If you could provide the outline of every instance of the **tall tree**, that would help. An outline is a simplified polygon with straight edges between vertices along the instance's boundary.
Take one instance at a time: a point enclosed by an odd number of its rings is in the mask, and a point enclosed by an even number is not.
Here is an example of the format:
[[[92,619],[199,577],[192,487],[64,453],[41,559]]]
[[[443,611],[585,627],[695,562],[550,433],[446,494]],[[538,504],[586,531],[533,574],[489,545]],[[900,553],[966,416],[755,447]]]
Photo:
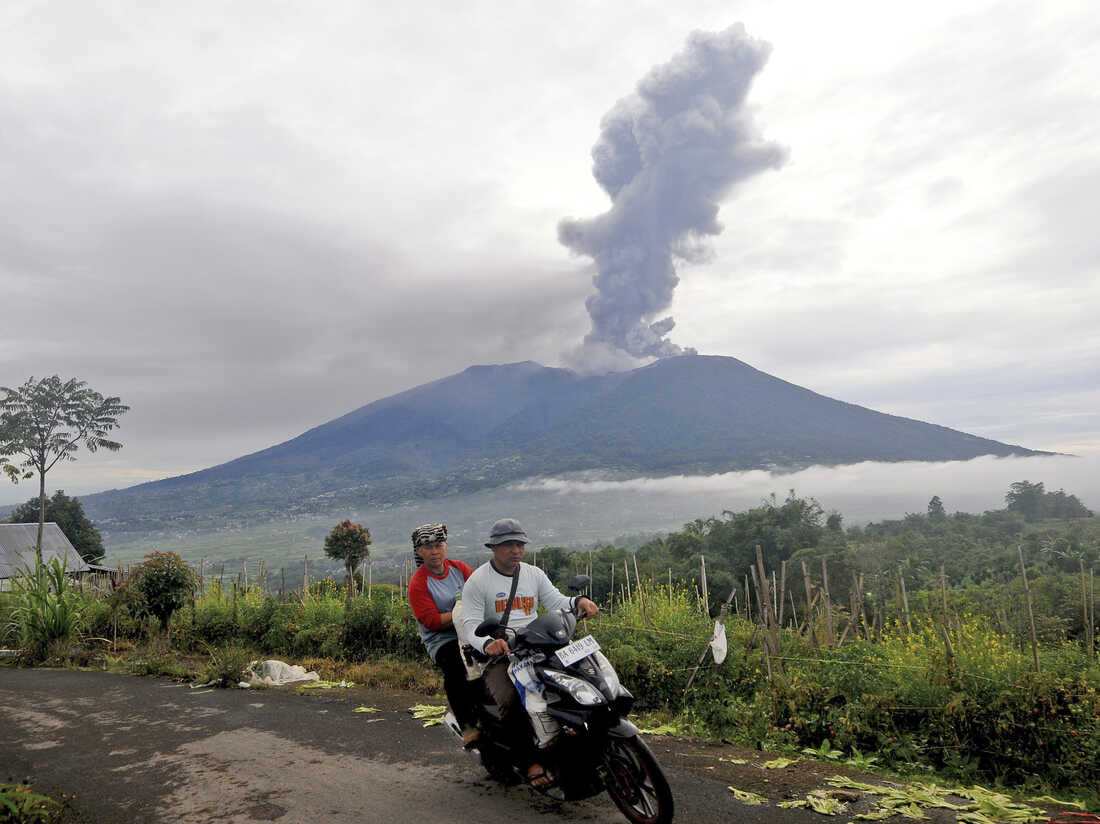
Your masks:
[[[1031,522],[1040,520],[1044,516],[1043,506],[1046,493],[1042,482],[1034,483],[1025,480],[1011,484],[1005,498],[1008,510],[1018,512],[1023,515],[1026,521]]]
[[[369,531],[361,525],[346,519],[336,525],[325,538],[324,551],[328,557],[344,562],[348,577],[349,597],[354,584],[354,573],[359,566],[369,555],[369,547],[372,541]]]
[[[78,498],[66,496],[63,490],[58,490],[46,501],[45,520],[56,523],[86,563],[99,563],[105,554],[100,533],[86,516]],[[34,523],[38,521],[40,510],[40,502],[38,498],[33,498],[16,508],[10,519],[10,523]]]
[[[116,451],[123,445],[106,437],[118,424],[118,417],[130,409],[116,397],[104,397],[87,386],[86,382],[74,378],[64,381],[56,375],[40,380],[30,377],[26,383],[15,389],[0,386],[0,455],[7,457],[17,455],[23,459],[20,465],[24,478],[31,478],[37,473],[39,480],[39,512],[36,548],[36,561],[40,566],[43,528],[46,506],[45,483],[47,473],[61,460],[75,460],[75,454],[82,443],[91,453],[101,449]]]
[[[938,495],[934,495],[927,504],[927,515],[931,521],[941,522],[946,519],[946,511],[941,499]]]

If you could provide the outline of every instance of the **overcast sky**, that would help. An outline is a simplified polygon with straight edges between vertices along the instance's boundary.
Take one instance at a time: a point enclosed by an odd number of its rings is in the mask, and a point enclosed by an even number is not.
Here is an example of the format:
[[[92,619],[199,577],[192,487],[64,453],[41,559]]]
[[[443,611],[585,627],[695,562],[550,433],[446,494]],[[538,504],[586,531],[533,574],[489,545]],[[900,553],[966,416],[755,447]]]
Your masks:
[[[569,365],[591,324],[584,302],[593,292],[593,261],[558,242],[562,218],[591,219],[612,207],[591,168],[602,118],[654,68],[675,58],[693,31],[719,32],[738,22],[772,49],[746,96],[743,112],[777,159],[724,194],[708,253],[679,268],[670,314],[669,342],[707,354],[728,355],[829,396],[1028,447],[1080,453],[1100,451],[1100,204],[1100,19],[1092,3],[944,3],[604,2],[422,4],[417,10],[382,3],[14,2],[0,4],[0,276],[5,309],[0,327],[0,386],[52,374],[78,377],[133,406],[117,435],[126,447],[53,469],[48,486],[79,494],[200,469],[276,443],[379,397],[483,363],[529,360]],[[0,503],[26,500],[36,489],[0,486]]]

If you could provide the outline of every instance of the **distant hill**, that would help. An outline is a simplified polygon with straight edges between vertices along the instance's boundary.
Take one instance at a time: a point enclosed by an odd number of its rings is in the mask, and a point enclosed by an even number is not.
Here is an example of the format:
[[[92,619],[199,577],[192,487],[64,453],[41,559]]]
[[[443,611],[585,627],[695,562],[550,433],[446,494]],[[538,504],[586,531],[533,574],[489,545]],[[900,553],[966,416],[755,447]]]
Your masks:
[[[460,373],[368,404],[284,443],[202,471],[82,498],[89,516],[117,531],[171,523],[261,519],[297,511],[318,511],[349,503],[367,507],[476,491],[525,478],[596,469],[621,475],[661,475],[876,461],[959,461],[983,455],[1027,455],[1044,454],[915,420],[888,415],[819,395],[727,357],[686,356],[665,359],[629,372],[587,377],[530,362],[471,367]]]

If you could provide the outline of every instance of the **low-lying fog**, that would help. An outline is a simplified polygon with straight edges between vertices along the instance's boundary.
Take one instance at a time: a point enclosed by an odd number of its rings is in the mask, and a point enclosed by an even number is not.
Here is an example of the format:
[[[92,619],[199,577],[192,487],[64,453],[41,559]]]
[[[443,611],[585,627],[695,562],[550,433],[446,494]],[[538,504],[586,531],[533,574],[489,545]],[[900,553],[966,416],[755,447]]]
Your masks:
[[[885,463],[871,462],[835,467],[817,466],[795,472],[746,471],[704,476],[677,476],[623,480],[587,478],[554,478],[525,483],[514,487],[517,491],[550,492],[564,496],[605,496],[616,498],[625,493],[652,501],[660,512],[671,508],[682,511],[685,520],[729,510],[736,511],[756,506],[773,493],[781,500],[793,489],[798,496],[816,498],[826,511],[840,511],[847,525],[900,517],[909,512],[924,512],[931,497],[938,494],[948,512],[962,511],[976,513],[1005,507],[1004,496],[1013,481],[1043,482],[1048,492],[1062,489],[1077,496],[1090,510],[1100,509],[1100,453],[1080,457],[1066,456],[1006,458],[983,457],[967,461],[934,463],[916,462]]]
[[[545,479],[472,494],[374,509],[317,514],[209,534],[164,534],[141,536],[109,536],[109,563],[135,561],[152,549],[177,551],[196,564],[202,558],[266,560],[268,567],[299,561],[305,553],[322,566],[322,540],[334,523],[347,516],[366,524],[373,535],[376,569],[381,574],[388,566],[393,577],[409,547],[409,532],[420,523],[443,521],[449,526],[452,556],[480,564],[489,555],[482,545],[492,520],[507,516],[521,519],[537,547],[552,545],[579,547],[626,538],[636,541],[645,536],[677,530],[689,521],[758,506],[773,493],[781,500],[793,489],[798,496],[816,498],[826,512],[840,511],[847,526],[903,517],[907,512],[924,512],[931,497],[938,494],[948,512],[980,512],[1004,507],[1004,495],[1012,482],[1026,480],[1074,494],[1093,511],[1100,511],[1100,453],[1084,457],[981,458],[966,462],[928,463],[865,463],[834,468],[816,467],[792,473],[753,471],[700,476],[612,480],[591,478]]]

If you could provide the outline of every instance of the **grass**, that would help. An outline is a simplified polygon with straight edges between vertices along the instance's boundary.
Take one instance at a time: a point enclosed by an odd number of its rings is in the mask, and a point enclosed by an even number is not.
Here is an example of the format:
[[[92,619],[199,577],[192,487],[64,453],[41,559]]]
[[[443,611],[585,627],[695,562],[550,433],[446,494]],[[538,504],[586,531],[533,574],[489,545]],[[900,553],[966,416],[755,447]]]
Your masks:
[[[28,781],[16,784],[0,783],[0,824],[53,824],[59,821],[67,805],[67,800],[59,801],[33,789]]]
[[[352,663],[331,658],[306,658],[299,663],[307,669],[315,671],[326,681],[350,681],[369,688],[404,690],[424,695],[442,694],[442,683],[435,669],[425,662],[416,662],[389,656],[385,656],[374,660]]]

